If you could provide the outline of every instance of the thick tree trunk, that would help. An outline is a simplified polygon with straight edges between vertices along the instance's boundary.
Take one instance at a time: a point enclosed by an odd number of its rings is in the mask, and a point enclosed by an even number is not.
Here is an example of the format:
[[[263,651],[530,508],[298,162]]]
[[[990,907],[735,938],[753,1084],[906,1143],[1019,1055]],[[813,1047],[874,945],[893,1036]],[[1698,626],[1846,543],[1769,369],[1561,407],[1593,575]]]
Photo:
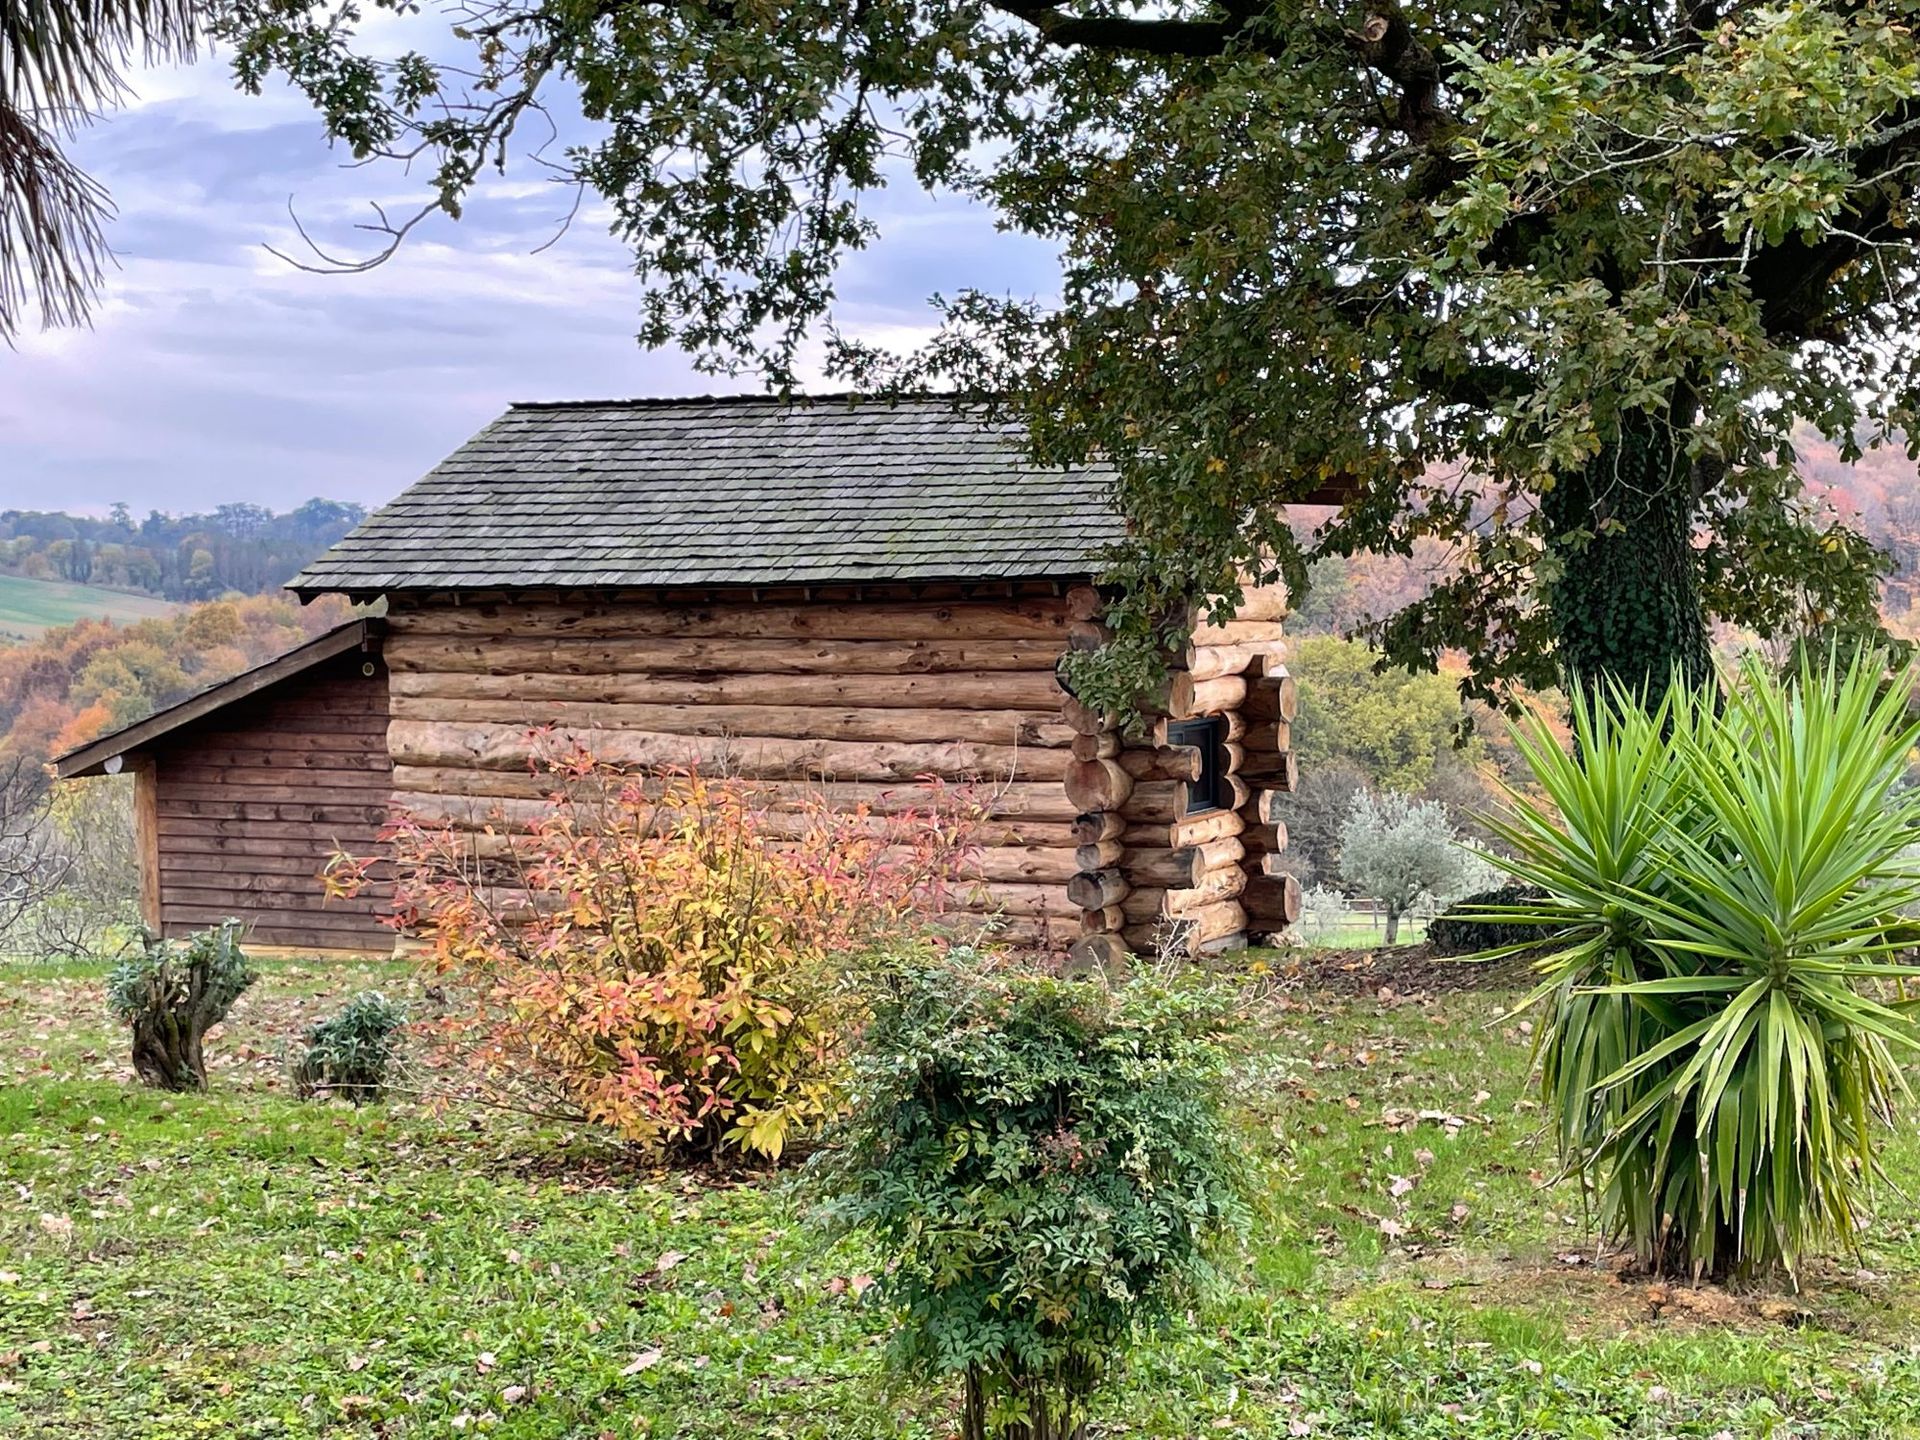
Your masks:
[[[1402,913],[1399,907],[1390,904],[1386,910],[1385,921],[1384,944],[1391,945],[1397,942],[1399,925]]]
[[[1676,673],[1692,684],[1710,674],[1710,653],[1692,534],[1695,499],[1681,432],[1664,416],[1635,413],[1624,418],[1621,433],[1581,470],[1560,474],[1542,501],[1550,554],[1560,567],[1546,588],[1565,677],[1587,684],[1609,677],[1659,699]]]

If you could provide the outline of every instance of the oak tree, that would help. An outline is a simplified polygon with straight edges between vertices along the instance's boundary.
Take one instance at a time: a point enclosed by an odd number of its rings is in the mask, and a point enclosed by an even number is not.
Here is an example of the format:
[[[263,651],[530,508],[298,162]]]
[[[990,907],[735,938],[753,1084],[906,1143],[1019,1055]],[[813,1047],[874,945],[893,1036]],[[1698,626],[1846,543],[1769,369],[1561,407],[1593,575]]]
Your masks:
[[[454,35],[466,58],[381,57],[356,39],[352,4],[224,0],[221,27],[246,86],[281,74],[306,91],[354,155],[433,162],[433,190],[418,213],[380,217],[382,253],[435,210],[455,217],[487,167],[505,163],[550,96],[570,88],[594,133],[551,164],[605,198],[645,283],[640,338],[793,385],[803,342],[826,336],[830,371],[863,389],[950,384],[1021,412],[1043,460],[1112,459],[1132,537],[1108,563],[1126,589],[1120,637],[1078,681],[1096,699],[1142,684],[1174,596],[1234,595],[1241,572],[1277,567],[1298,578],[1303,555],[1278,508],[1336,488],[1347,503],[1309,544],[1318,553],[1405,549],[1427,535],[1459,546],[1458,570],[1383,626],[1391,654],[1417,666],[1447,646],[1471,653],[1470,693],[1602,672],[1654,683],[1705,667],[1709,619],[1723,616],[1768,634],[1873,624],[1877,557],[1858,533],[1822,522],[1793,476],[1792,425],[1805,421],[1853,449],[1915,432],[1916,291],[1908,221],[1920,157],[1920,59],[1909,0],[1429,0],[673,0],[467,0]],[[969,288],[936,297],[937,334],[898,354],[834,329],[835,274],[881,232],[873,198],[890,184],[962,195],[1060,254],[1059,294],[1040,301]]]

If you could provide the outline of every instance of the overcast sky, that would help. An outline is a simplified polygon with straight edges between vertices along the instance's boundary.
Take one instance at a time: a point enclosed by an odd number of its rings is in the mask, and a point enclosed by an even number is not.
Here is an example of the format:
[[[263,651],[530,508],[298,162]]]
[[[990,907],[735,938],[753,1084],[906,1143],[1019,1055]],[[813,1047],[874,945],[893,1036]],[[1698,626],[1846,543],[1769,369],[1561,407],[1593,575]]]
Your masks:
[[[121,499],[135,508],[184,511],[242,499],[284,509],[316,495],[375,504],[387,500],[512,401],[709,393],[723,387],[675,352],[644,352],[635,342],[640,291],[627,254],[590,212],[542,254],[569,196],[526,166],[487,187],[460,223],[430,221],[387,266],[360,276],[303,274],[265,251],[294,246],[288,200],[315,234],[347,250],[370,198],[400,203],[421,192],[395,170],[344,169],[306,104],[290,94],[238,95],[218,56],[193,68],[141,76],[136,100],[83,135],[73,152],[111,191],[120,213],[109,234],[119,258],[91,330],[27,334],[13,353],[0,348],[0,506],[100,510]],[[884,242],[841,277],[841,324],[857,334],[898,337],[926,326],[928,293],[978,283],[1025,296],[1051,289],[1056,272],[1039,246],[995,233],[985,212],[899,191],[885,197]]]

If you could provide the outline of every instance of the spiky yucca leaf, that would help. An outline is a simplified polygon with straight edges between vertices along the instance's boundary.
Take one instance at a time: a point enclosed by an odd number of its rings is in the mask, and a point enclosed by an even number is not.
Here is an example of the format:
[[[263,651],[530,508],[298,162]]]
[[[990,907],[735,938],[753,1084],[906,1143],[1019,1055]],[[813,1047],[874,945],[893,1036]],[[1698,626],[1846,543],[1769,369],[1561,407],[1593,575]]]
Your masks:
[[[1910,679],[1883,689],[1877,664],[1804,666],[1789,684],[1750,662],[1723,711],[1677,687],[1651,712],[1624,692],[1573,697],[1576,758],[1539,726],[1521,735],[1521,750],[1550,805],[1517,797],[1498,830],[1516,853],[1504,865],[1547,895],[1500,917],[1548,926],[1549,947],[1531,1003],[1541,1007],[1540,1078],[1567,1169],[1592,1187],[1607,1231],[1630,1240],[1643,1262],[1660,1271],[1752,1276],[1793,1266],[1807,1248],[1855,1233],[1861,1188],[1875,1173],[1872,1138],[1904,1086],[1894,1053],[1920,1039],[1892,987],[1920,970],[1893,960],[1920,884],[1905,852],[1920,829],[1920,794],[1899,788],[1919,728],[1905,716]]]

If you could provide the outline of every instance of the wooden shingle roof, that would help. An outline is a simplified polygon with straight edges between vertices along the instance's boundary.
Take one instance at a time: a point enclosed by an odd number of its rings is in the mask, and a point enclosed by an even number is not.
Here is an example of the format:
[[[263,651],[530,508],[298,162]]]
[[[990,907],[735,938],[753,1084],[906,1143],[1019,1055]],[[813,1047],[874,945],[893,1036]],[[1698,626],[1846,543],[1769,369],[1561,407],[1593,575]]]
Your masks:
[[[1110,472],[1099,466],[1067,471],[1036,468],[1025,456],[1017,422],[984,423],[944,398],[856,402],[841,398],[784,403],[762,398],[516,405],[296,576],[289,587],[302,595],[432,590],[763,585],[903,581],[1081,578],[1096,572],[1095,553],[1124,534],[1109,498]]]

